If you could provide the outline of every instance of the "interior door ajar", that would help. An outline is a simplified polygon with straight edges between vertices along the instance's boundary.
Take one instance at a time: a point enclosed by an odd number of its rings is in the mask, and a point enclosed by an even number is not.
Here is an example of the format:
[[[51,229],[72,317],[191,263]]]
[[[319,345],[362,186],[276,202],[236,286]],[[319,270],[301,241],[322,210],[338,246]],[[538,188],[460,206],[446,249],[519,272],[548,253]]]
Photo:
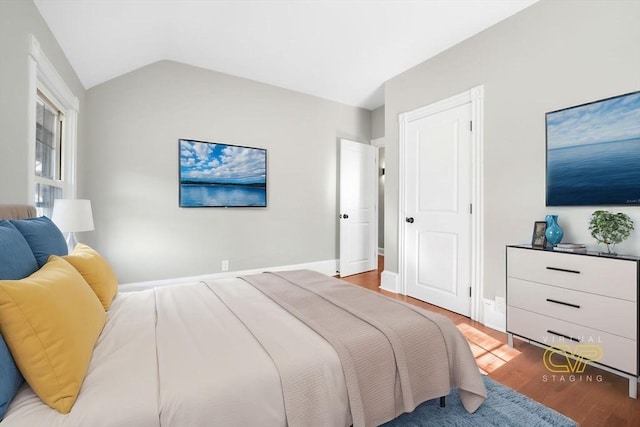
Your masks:
[[[378,168],[377,147],[344,139],[340,139],[340,146],[339,181],[340,179],[339,225],[340,245],[339,272],[342,277],[377,269],[377,181]]]
[[[470,126],[471,110],[470,103],[452,108],[413,120],[406,125],[406,191],[404,227],[405,243],[405,262],[404,266],[407,294],[416,298],[467,316],[470,316],[471,300],[470,294],[471,272],[471,226],[470,195],[471,169],[470,156],[471,130]]]

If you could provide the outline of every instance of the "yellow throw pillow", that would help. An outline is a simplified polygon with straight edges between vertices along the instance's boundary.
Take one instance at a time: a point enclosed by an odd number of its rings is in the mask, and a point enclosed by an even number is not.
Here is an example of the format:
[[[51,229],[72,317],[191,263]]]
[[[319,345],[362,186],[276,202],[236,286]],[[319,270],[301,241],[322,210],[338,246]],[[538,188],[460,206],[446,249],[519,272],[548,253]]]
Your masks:
[[[63,257],[67,261],[79,272],[97,295],[105,310],[107,310],[118,291],[118,281],[114,272],[108,263],[100,254],[90,247],[79,242],[71,254]]]
[[[58,256],[51,256],[44,266],[30,276],[21,280],[0,280],[0,330],[22,374],[35,393],[48,405],[64,414],[69,413],[76,399],[87,371],[95,343],[105,324],[106,314],[99,300],[74,267]]]

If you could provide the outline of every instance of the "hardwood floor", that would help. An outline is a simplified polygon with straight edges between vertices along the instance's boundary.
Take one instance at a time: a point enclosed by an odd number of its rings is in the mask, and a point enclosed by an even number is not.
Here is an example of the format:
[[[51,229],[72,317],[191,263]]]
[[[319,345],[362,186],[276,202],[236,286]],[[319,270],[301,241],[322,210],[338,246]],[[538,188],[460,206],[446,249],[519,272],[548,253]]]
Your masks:
[[[399,295],[380,290],[380,274],[383,269],[383,258],[379,257],[379,270],[342,278],[348,282],[447,316],[454,322],[468,340],[479,367],[493,379],[573,419],[581,426],[640,426],[640,400],[628,398],[628,383],[626,379],[590,366],[581,374],[553,374],[546,369],[543,363],[543,349],[515,339],[514,348],[508,348],[506,334],[489,328],[468,318],[407,296]]]

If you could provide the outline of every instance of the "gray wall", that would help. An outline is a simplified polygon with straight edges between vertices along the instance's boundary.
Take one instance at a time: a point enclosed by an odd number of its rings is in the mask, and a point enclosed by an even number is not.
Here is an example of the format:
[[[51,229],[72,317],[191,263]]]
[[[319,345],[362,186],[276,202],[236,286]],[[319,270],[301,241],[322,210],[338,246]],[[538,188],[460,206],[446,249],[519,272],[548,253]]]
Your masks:
[[[82,237],[109,258],[122,282],[170,278],[220,272],[222,259],[229,259],[231,271],[337,259],[337,140],[343,137],[367,143],[371,136],[371,112],[248,80],[169,61],[161,61],[87,90],[88,132],[91,137],[80,154],[82,193],[91,194],[96,230]],[[178,208],[178,141],[184,138],[266,148],[268,152],[268,208],[262,209]]]
[[[34,190],[28,185],[27,164],[35,160],[28,158],[28,145],[36,143],[27,139],[29,129],[28,112],[36,106],[29,105],[28,94],[28,54],[30,50],[30,34],[34,35],[40,44],[42,50],[79,101],[80,109],[78,116],[78,145],[82,146],[85,140],[84,121],[84,101],[85,91],[83,87],[32,1],[0,1],[0,130],[0,203],[33,203]]]
[[[485,212],[484,233],[484,277],[485,297],[505,296],[505,244],[530,242],[534,220],[543,220],[547,213],[559,213],[559,223],[565,230],[565,240],[596,244],[587,231],[588,220],[594,208],[545,208],[545,112],[640,89],[640,1],[547,1],[543,0],[495,26],[388,81],[385,86],[386,132],[385,270],[398,272],[398,115],[465,91],[477,85],[485,85],[484,177]],[[640,207],[615,207],[614,210],[627,212],[636,221],[636,230],[627,242],[619,246],[619,252],[640,254]]]
[[[385,109],[384,105],[377,108],[371,112],[372,117],[371,120],[371,138],[374,139],[380,138],[385,136]]]

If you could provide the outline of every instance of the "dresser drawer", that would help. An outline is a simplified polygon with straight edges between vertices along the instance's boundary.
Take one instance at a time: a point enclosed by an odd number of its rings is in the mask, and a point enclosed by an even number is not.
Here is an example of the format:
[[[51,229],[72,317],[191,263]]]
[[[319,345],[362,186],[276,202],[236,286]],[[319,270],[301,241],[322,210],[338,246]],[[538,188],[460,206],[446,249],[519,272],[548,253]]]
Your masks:
[[[530,282],[524,280],[509,278],[508,283],[507,303],[508,305],[574,323],[634,340],[636,339],[637,326],[636,317],[636,304],[629,301],[576,291],[570,289]]]
[[[573,349],[577,343],[548,331],[550,331],[579,339],[581,343],[601,345],[602,351],[602,357],[598,362],[632,375],[637,375],[637,348],[636,341],[561,320],[535,313],[515,307],[507,306],[507,318],[508,332],[517,335],[522,336],[548,346],[561,345],[570,345]]]
[[[637,263],[633,261],[611,258],[538,250],[533,250],[509,247],[507,259],[507,276],[515,278],[603,295],[635,302],[637,298]]]
[[[508,285],[507,304],[516,307],[566,321],[635,340],[637,335],[636,304],[632,302],[563,288],[526,281],[514,278],[508,278]]]

